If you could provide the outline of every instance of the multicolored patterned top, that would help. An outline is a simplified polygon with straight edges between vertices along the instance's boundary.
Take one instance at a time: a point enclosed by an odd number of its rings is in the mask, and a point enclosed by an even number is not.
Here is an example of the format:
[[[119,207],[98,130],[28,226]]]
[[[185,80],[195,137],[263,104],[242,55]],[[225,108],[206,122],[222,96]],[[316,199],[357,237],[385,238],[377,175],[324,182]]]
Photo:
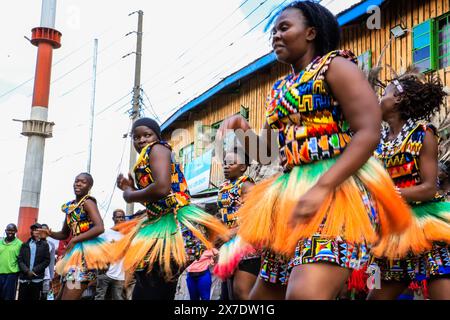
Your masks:
[[[320,160],[331,158],[341,154],[351,139],[352,133],[339,105],[331,93],[325,79],[326,72],[333,58],[340,56],[356,63],[357,59],[351,51],[333,51],[323,56],[315,58],[306,68],[297,75],[293,73],[275,83],[267,99],[266,116],[267,122],[271,128],[278,131],[278,140],[280,156],[280,163],[285,171],[289,171],[295,166],[309,163]]]
[[[438,139],[437,129],[431,124],[421,121],[417,122],[409,119],[403,126],[401,131],[394,140],[388,141],[389,127],[383,127],[381,141],[375,152],[375,156],[382,161],[389,174],[398,188],[406,188],[421,184],[420,169],[420,153],[424,140],[426,131],[430,131]],[[433,201],[443,201],[445,198],[437,193]]]
[[[243,184],[247,181],[253,183],[253,179],[248,176],[244,175],[234,180],[226,180],[220,185],[218,195],[218,201],[219,211],[222,217],[222,221],[230,228],[237,227],[238,219],[237,212],[242,203],[241,197]]]
[[[93,223],[88,214],[84,208],[84,204],[86,200],[90,199],[96,202],[96,199],[88,195],[86,195],[78,202],[75,200],[70,201],[62,205],[61,210],[65,213],[66,217],[66,223],[70,230],[71,230],[72,236],[76,236],[85,232],[89,230],[93,227]]]
[[[175,162],[173,154],[172,153],[171,162],[171,193],[166,197],[155,202],[145,202],[142,204],[146,207],[148,215],[156,217],[171,212],[176,209],[187,205],[190,203],[190,196],[186,180],[182,171],[178,163]],[[133,171],[134,171],[136,184],[138,189],[143,189],[154,182],[150,165],[149,158],[152,148],[156,144],[160,144],[172,150],[171,146],[166,141],[158,141],[160,142],[155,142],[143,148],[135,165]]]

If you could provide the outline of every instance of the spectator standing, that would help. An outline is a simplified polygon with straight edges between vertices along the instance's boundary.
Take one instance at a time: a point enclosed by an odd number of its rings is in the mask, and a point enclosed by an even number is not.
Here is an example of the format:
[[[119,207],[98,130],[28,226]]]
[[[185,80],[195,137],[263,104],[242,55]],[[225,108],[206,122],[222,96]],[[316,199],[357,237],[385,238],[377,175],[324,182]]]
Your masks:
[[[0,300],[14,300],[16,292],[19,273],[18,261],[18,257],[22,243],[16,236],[17,230],[17,226],[11,223],[7,225],[6,230],[5,228],[6,237],[0,241]]]
[[[209,267],[214,264],[214,258],[218,253],[218,249],[212,248],[214,249],[205,250],[199,259],[195,261],[186,269],[187,273],[186,281],[190,296],[190,300],[210,300],[211,292],[211,283],[212,285],[211,273]]]
[[[45,272],[45,269],[50,265],[50,253],[47,241],[41,241],[40,238],[38,229],[40,229],[42,225],[35,223],[30,227],[31,231],[31,237],[26,243],[22,244],[18,258],[18,263],[20,271],[19,282],[19,295],[18,300],[39,300],[41,294]]]
[[[108,297],[107,293],[110,292],[111,300],[125,300],[123,295],[125,278],[123,267],[123,261],[118,261],[120,262],[110,264],[110,265],[107,271],[98,275],[96,291],[95,300],[104,300]],[[114,242],[120,240],[122,237],[121,233],[117,232],[112,229],[108,229],[100,236],[109,242]],[[117,209],[113,211],[113,220],[115,226],[124,221],[125,221],[125,212],[121,209]]]

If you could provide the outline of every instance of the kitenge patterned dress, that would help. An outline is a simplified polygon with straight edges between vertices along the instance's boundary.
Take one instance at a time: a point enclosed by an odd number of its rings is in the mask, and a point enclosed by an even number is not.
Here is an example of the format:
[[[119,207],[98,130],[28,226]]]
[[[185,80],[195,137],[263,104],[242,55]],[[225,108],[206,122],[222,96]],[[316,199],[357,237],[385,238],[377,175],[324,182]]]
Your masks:
[[[247,181],[253,183],[253,179],[248,176],[244,175],[236,179],[231,180],[229,179],[225,180],[219,187],[218,198],[217,202],[222,220],[230,229],[234,228],[238,226],[238,217],[237,212],[242,203],[242,188],[243,184]]]
[[[356,63],[356,57],[349,51],[334,51],[315,59],[300,74],[291,74],[275,83],[268,98],[266,109],[266,120],[271,129],[277,132],[280,160],[285,172],[255,185],[251,190],[239,211],[240,223],[238,234],[244,241],[256,247],[266,248],[259,277],[267,281],[280,284],[287,284],[290,268],[297,265],[320,262],[327,262],[351,269],[362,269],[369,261],[369,249],[381,237],[404,230],[410,222],[411,213],[408,207],[396,193],[392,181],[378,161],[371,158],[366,164],[329,194],[319,210],[308,223],[299,225],[293,229],[288,228],[288,221],[299,198],[314,185],[323,174],[332,167],[351,141],[352,133],[340,107],[330,90],[325,78],[329,66],[332,60],[339,56]],[[399,202],[394,211],[391,205],[392,201]]]
[[[64,281],[87,282],[95,280],[97,275],[97,270],[107,268],[108,264],[109,256],[105,240],[99,237],[94,238],[77,243],[70,251],[65,253],[61,260],[56,265],[56,270],[58,274],[62,275]],[[71,232],[72,238],[88,231],[93,227],[93,223],[89,215],[85,209],[85,202],[89,200],[97,202],[92,196],[87,195],[79,201],[73,200],[63,204],[61,209],[65,215],[65,221]]]
[[[170,166],[171,174],[171,191],[169,195],[155,202],[147,201],[142,202],[146,209],[146,213],[133,220],[121,224],[115,228],[124,234],[124,238],[113,245],[112,250],[115,261],[124,257],[124,268],[128,273],[145,270],[150,271],[156,266],[168,280],[177,275],[192,262],[200,257],[205,248],[212,249],[215,236],[227,237],[228,229],[219,220],[195,206],[190,205],[190,196],[186,180],[179,164],[175,161],[172,153]],[[150,155],[155,145],[159,144],[171,150],[171,146],[165,141],[157,141],[143,148],[134,168],[135,181],[138,189],[144,189],[154,182],[150,160]]]
[[[405,259],[375,259],[376,263],[381,271],[381,279],[389,281],[409,281],[414,280],[421,281],[433,277],[448,276],[450,272],[450,252],[449,248],[450,234],[450,203],[445,202],[445,197],[437,193],[432,200],[425,202],[415,202],[411,203],[414,215],[413,222],[408,230],[400,236],[389,239],[393,246],[407,246],[411,251]],[[420,155],[426,133],[431,134],[437,138],[437,131],[434,126],[423,121],[416,121],[409,119],[404,125],[397,137],[393,141],[388,141],[389,127],[384,127],[382,133],[382,139],[375,154],[383,163],[398,188],[407,188],[421,184],[420,167]],[[421,240],[420,246],[408,246],[412,238]]]
[[[243,175],[236,179],[227,179],[219,186],[218,198],[217,202],[222,220],[230,229],[238,228],[239,224],[239,220],[238,211],[243,202],[242,188],[245,182],[254,183],[253,179],[246,175]],[[219,252],[219,260],[215,267],[214,272],[220,278],[225,279],[230,276],[236,267],[240,270],[248,272],[257,275],[259,268],[261,258],[260,253],[256,250],[236,259],[233,265],[228,264],[225,270],[220,268],[223,266],[222,261],[227,260],[227,257],[230,251],[234,252],[233,247],[240,244],[241,239],[237,237],[234,237],[222,246]]]

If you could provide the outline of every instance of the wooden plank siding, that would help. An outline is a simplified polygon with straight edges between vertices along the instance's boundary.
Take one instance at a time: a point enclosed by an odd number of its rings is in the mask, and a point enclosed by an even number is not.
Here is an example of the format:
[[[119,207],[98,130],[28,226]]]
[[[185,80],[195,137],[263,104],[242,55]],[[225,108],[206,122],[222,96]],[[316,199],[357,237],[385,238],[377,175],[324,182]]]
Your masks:
[[[371,49],[372,53],[372,66],[376,65],[381,58],[380,65],[385,66],[389,65],[397,72],[412,63],[412,32],[408,33],[400,39],[391,39],[390,29],[399,24],[411,31],[414,26],[431,18],[437,17],[450,11],[450,0],[388,0],[381,6],[381,30],[369,30],[366,25],[365,17],[351,23],[342,28],[341,49],[351,49],[357,56]],[[177,121],[163,133],[164,138],[170,141],[174,147],[174,151],[178,154],[179,150],[194,141],[194,121],[201,121],[203,125],[211,125],[239,112],[241,105],[249,108],[249,121],[252,127],[258,132],[264,123],[265,103],[266,97],[274,82],[288,73],[290,68],[279,63],[275,63],[264,70],[260,70],[247,79],[242,80],[238,92],[218,94],[207,102],[197,107],[187,115],[187,121]],[[220,164],[213,161],[211,177],[212,184],[217,186],[223,178]],[[445,85],[450,87],[450,67],[437,72]],[[384,68],[381,78],[386,79],[391,78],[391,73],[388,68]],[[184,129],[181,135],[176,129]],[[450,104],[448,98],[446,105]]]

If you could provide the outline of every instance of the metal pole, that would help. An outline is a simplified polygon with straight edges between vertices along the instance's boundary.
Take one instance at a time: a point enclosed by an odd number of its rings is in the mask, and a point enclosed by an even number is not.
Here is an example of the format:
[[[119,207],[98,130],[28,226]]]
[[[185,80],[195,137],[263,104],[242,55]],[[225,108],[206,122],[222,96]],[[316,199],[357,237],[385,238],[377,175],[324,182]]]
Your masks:
[[[89,142],[88,159],[87,168],[87,172],[90,173],[91,172],[92,150],[93,133],[94,121],[95,96],[96,94],[96,78],[98,47],[98,39],[94,39],[94,43],[93,66],[93,70],[92,93],[91,108],[90,121]]]
[[[40,27],[55,28],[56,3],[56,0],[44,0],[42,1],[41,14],[41,18]]]
[[[140,93],[141,89],[140,85],[141,71],[142,45],[142,39],[143,31],[142,33],[143,21],[143,11],[139,9],[138,14],[138,25],[137,36],[135,66],[135,75],[133,93],[133,106],[131,116],[130,116],[133,123],[139,118],[140,108]],[[130,144],[130,152],[129,171],[132,172],[134,165],[136,161],[136,153],[131,139]],[[128,216],[134,213],[134,203],[129,203],[126,210]]]
[[[18,236],[22,241],[26,241],[29,237],[29,226],[36,222],[38,218],[43,169],[43,165],[45,145],[45,139],[52,137],[52,130],[54,123],[47,121],[48,117],[48,112],[52,59],[53,49],[61,47],[61,33],[54,29],[56,10],[56,0],[42,0],[41,26],[32,29],[32,36],[31,43],[38,47],[35,74],[33,94],[30,119],[23,121],[22,134],[28,137],[26,156],[25,162],[18,222]]]

